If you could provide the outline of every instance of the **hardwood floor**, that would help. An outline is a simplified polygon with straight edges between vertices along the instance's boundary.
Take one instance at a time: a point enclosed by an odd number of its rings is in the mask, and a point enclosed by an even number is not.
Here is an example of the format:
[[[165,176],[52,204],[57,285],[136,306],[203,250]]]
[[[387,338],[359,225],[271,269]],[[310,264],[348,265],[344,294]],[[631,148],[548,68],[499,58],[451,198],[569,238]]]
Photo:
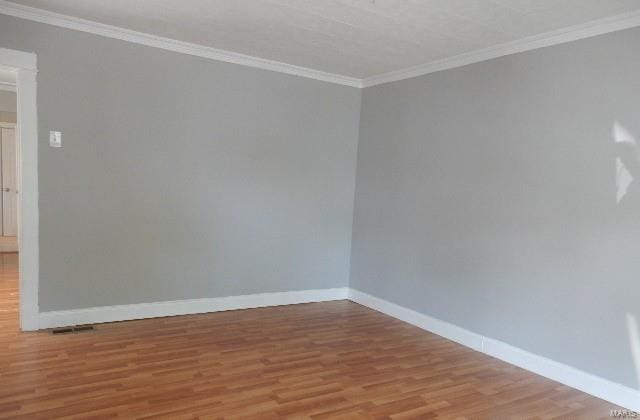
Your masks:
[[[0,274],[0,418],[36,419],[77,418],[167,418],[171,419],[216,418],[328,418],[351,419],[377,418],[406,419],[467,418],[471,419],[532,418],[609,418],[610,404],[502,362],[349,301],[296,305],[96,325],[94,332],[53,335],[49,332],[19,333],[17,317],[17,258],[15,254],[3,254]]]
[[[18,253],[0,253],[0,347],[0,354],[4,354],[8,341],[18,333],[19,326],[18,309]],[[0,385],[2,384],[1,379],[2,379],[4,370],[0,370]],[[0,367],[3,367],[1,359],[0,361]]]

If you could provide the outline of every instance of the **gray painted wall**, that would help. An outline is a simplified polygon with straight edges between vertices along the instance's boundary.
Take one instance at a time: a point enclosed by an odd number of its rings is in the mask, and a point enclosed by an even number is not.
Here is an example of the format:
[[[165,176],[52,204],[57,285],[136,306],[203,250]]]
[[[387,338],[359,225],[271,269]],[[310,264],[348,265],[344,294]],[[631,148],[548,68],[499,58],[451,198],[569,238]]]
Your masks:
[[[40,309],[45,311],[97,306],[283,291],[340,287],[348,285],[356,151],[361,92],[357,89],[175,53],[0,15],[0,47],[38,53],[40,233]],[[48,130],[63,131],[62,149],[47,147]]]
[[[16,93],[14,92],[0,90],[0,112],[11,112],[15,113],[17,108],[16,107]]]
[[[614,143],[612,128],[616,120],[633,135],[640,136],[640,33],[637,29],[499,59],[365,90],[360,114],[361,93],[355,89],[168,52],[0,15],[0,46],[39,54],[40,202],[40,304],[43,311],[119,304],[347,286],[359,117],[361,134],[359,151],[351,279],[352,287],[636,388],[639,382],[629,348],[628,317],[639,317],[640,282],[638,184],[633,184],[618,204],[616,178],[629,179],[616,165],[620,155],[635,174],[629,152]],[[47,148],[47,130],[63,130],[63,149]]]
[[[363,96],[358,163],[352,259],[351,287],[637,389],[639,370],[632,360],[626,315],[640,319],[640,178],[635,181],[622,201],[617,204],[616,165],[618,151],[611,130],[616,120],[640,141],[640,29],[634,29],[366,89]],[[637,158],[624,151],[629,167],[638,168]]]

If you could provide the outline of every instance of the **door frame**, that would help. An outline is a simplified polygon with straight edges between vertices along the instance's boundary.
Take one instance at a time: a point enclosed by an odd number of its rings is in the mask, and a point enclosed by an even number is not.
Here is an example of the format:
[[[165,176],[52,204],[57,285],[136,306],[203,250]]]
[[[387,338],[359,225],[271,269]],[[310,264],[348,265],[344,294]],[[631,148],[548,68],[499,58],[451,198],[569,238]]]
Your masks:
[[[17,145],[20,151],[18,165],[19,192],[18,202],[19,284],[20,327],[24,331],[31,331],[39,329],[39,307],[38,300],[39,278],[39,218],[38,195],[38,139],[37,116],[37,57],[35,53],[0,48],[0,67],[16,72],[17,114]]]

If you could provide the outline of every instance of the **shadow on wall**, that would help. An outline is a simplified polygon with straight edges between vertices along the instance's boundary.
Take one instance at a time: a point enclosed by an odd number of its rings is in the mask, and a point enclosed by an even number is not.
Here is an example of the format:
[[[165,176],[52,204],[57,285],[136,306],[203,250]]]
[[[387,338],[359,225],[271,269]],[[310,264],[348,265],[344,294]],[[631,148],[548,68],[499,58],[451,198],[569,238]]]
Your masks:
[[[618,220],[622,233],[626,233],[623,237],[629,235],[628,239],[633,239],[640,235],[640,228],[638,220],[640,216],[640,148],[636,139],[621,123],[615,121],[613,128],[613,135],[616,152],[616,197],[618,208]],[[635,368],[638,385],[640,390],[640,332],[635,314],[627,312],[626,317],[627,331],[632,358]],[[632,244],[623,240],[623,244]]]

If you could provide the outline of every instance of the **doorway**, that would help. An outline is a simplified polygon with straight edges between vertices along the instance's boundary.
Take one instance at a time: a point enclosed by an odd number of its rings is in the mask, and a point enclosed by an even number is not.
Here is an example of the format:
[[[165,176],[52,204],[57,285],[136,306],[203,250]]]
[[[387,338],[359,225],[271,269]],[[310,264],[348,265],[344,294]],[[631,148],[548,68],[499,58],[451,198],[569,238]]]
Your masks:
[[[4,252],[0,245],[0,327],[18,331],[38,330],[39,324],[38,293],[39,277],[39,247],[38,176],[37,105],[36,96],[37,56],[33,53],[0,48],[0,94],[7,92],[14,93],[15,112],[0,109],[0,202],[0,241],[14,241],[17,245],[14,252]]]
[[[3,331],[14,331],[19,330],[19,279],[18,268],[19,264],[18,245],[18,186],[18,161],[17,114],[16,73],[5,70],[0,70],[0,324]]]

